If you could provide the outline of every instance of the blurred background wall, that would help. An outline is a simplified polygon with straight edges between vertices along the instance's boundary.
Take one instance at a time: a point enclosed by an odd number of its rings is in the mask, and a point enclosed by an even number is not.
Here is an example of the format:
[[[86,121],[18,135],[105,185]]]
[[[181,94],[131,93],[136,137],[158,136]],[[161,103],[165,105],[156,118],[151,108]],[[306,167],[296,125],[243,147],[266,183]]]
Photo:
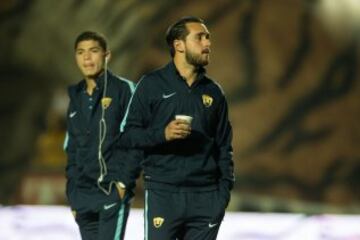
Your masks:
[[[50,1],[46,0],[1,0],[0,5],[0,97],[0,204],[66,204],[64,170],[66,158],[62,150],[65,128],[65,115],[67,104],[66,86],[78,82],[81,77],[75,65],[73,47],[74,38],[84,30],[100,31],[108,37],[113,56],[110,66],[113,71],[136,82],[143,73],[167,63],[169,58],[163,34],[170,23],[185,15],[195,15],[204,18],[212,35],[212,57],[207,72],[223,86],[230,104],[230,115],[234,131],[234,158],[236,170],[236,185],[232,195],[231,210],[251,211],[360,213],[360,87],[359,82],[360,0],[201,0],[148,0],[93,0],[89,1],[75,0]],[[142,185],[140,180],[134,206],[142,207]]]

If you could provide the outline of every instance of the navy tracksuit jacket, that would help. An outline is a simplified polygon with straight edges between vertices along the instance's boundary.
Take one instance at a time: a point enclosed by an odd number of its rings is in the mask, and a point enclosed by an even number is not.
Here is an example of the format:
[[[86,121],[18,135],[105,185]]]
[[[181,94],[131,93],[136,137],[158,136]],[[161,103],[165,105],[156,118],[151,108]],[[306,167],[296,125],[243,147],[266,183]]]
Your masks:
[[[190,88],[179,74],[173,62],[171,62],[164,67],[145,75],[138,84],[132,99],[125,126],[125,132],[121,136],[119,144],[123,146],[140,148],[144,149],[145,158],[142,165],[144,170],[145,187],[149,189],[160,189],[172,191],[188,191],[209,190],[219,188],[225,199],[229,199],[234,180],[232,153],[232,129],[228,117],[228,107],[222,89],[213,81],[206,76],[203,68],[196,81]],[[193,116],[191,135],[185,139],[166,142],[164,133],[164,129],[170,121],[174,120],[177,113]]]
[[[94,208],[95,203],[82,200],[75,197],[76,188],[91,189],[95,196],[98,191],[97,182],[101,174],[104,175],[100,185],[107,189],[111,181],[117,182],[121,180],[130,190],[135,184],[135,180],[140,171],[140,167],[137,162],[132,160],[132,151],[128,150],[116,148],[115,143],[122,127],[123,120],[126,114],[127,107],[134,89],[133,83],[127,80],[114,75],[108,71],[106,97],[112,100],[106,109],[104,117],[106,125],[103,130],[107,129],[105,139],[102,145],[102,153],[104,161],[100,162],[98,157],[99,141],[99,124],[102,113],[101,107],[104,87],[104,73],[97,80],[98,94],[95,95],[94,106],[88,119],[84,111],[89,111],[81,105],[82,95],[86,89],[86,84],[84,80],[75,85],[69,87],[68,91],[70,100],[67,116],[68,130],[64,145],[68,158],[66,169],[67,184],[67,188],[66,192],[72,209],[78,210],[85,208],[89,209]]]

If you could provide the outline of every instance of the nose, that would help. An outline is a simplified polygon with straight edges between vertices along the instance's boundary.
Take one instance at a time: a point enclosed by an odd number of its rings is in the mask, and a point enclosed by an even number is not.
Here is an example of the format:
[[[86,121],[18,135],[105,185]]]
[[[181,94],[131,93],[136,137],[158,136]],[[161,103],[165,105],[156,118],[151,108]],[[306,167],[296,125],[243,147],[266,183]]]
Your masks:
[[[205,38],[204,43],[205,48],[206,47],[210,47],[211,46],[211,42],[210,39]]]
[[[84,60],[86,60],[90,59],[91,54],[89,52],[85,52],[83,56],[84,56]]]

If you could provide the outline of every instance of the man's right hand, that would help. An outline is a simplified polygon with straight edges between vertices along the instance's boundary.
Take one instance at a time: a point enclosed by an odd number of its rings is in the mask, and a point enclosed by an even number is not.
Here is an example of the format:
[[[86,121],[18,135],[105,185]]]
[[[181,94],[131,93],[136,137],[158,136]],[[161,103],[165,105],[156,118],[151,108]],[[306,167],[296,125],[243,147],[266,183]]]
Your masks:
[[[165,131],[165,135],[166,141],[170,141],[178,139],[184,139],[189,136],[191,132],[191,128],[188,122],[187,122],[183,120],[173,120],[166,126]]]

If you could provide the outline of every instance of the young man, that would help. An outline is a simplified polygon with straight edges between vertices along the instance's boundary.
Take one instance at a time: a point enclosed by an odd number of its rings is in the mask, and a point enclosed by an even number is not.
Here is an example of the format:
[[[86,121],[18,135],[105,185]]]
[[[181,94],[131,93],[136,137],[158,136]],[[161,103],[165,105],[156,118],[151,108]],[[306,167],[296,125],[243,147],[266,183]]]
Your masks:
[[[168,29],[166,38],[173,60],[165,66],[144,76],[139,83],[133,97],[126,122],[124,134],[120,138],[119,145],[144,149],[145,158],[143,162],[145,189],[145,239],[154,240],[195,239],[211,240],[216,238],[223,217],[230,198],[230,191],[234,183],[232,152],[232,129],[228,119],[228,106],[220,86],[206,76],[204,66],[208,65],[210,50],[210,33],[202,20],[195,17],[185,17],[179,20]],[[193,118],[192,123],[184,120],[175,120],[175,115],[185,115]]]
[[[66,191],[68,199],[83,240],[90,240],[123,239],[130,206],[129,201],[133,197],[132,189],[135,184],[135,180],[139,172],[139,167],[136,162],[131,160],[135,153],[129,150],[115,148],[115,142],[120,133],[122,121],[126,114],[126,110],[134,89],[132,82],[117,76],[107,70],[107,63],[110,57],[110,52],[107,48],[106,39],[99,33],[87,31],[80,34],[75,40],[75,57],[77,65],[84,78],[77,84],[69,87],[69,93],[70,101],[67,116],[67,136],[63,145],[68,157],[66,169],[67,185]]]

